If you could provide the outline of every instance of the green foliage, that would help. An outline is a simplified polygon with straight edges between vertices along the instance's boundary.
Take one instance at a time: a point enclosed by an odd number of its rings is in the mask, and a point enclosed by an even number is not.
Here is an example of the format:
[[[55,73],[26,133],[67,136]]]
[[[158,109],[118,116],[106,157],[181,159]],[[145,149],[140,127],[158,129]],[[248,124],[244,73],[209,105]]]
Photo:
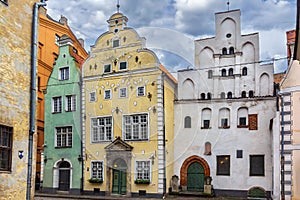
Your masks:
[[[136,179],[135,182],[135,184],[150,184],[150,180],[148,179]]]
[[[87,180],[91,183],[103,183],[103,180],[101,179],[96,178],[92,178]]]

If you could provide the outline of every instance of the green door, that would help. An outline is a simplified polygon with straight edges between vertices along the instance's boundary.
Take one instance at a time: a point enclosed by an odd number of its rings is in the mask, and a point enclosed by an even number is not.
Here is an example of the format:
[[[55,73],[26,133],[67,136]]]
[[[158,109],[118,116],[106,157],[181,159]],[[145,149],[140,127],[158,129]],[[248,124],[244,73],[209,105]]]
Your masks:
[[[117,194],[126,194],[126,171],[115,169],[113,169],[113,182],[112,193]]]
[[[188,168],[187,181],[187,190],[190,191],[196,191],[203,192],[204,186],[204,170],[203,166],[199,163],[195,162],[196,163],[192,163]]]

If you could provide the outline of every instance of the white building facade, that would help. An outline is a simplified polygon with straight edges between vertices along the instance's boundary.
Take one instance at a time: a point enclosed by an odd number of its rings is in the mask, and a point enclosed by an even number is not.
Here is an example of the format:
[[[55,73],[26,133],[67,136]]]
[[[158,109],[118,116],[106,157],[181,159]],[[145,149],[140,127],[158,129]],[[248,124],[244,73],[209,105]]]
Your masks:
[[[205,177],[211,177],[215,195],[225,195],[242,197],[260,195],[277,197],[279,188],[279,151],[273,151],[279,148],[279,130],[273,126],[279,127],[276,109],[276,99],[273,94],[273,64],[260,65],[259,58],[259,33],[241,35],[240,16],[240,9],[226,12],[216,13],[216,36],[211,38],[195,40],[195,68],[178,71],[178,95],[175,105],[174,166],[174,173],[180,178],[181,191],[196,192],[204,192]]]

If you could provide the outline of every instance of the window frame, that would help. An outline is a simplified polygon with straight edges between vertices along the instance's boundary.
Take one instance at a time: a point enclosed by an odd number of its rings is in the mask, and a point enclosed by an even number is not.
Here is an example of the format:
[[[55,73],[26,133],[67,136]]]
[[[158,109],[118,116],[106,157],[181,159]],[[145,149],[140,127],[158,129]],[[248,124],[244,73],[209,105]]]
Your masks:
[[[96,97],[96,91],[93,91],[89,93],[89,102],[96,102],[97,98]],[[93,99],[91,98],[94,97]],[[92,96],[93,95],[95,96]]]
[[[58,80],[63,81],[70,80],[70,67],[68,66],[64,66],[66,67],[60,67],[59,70]],[[65,72],[66,70],[67,72],[67,73]]]
[[[94,117],[90,119],[90,135],[91,143],[92,143],[111,142],[113,138],[113,117],[110,115],[106,115],[108,116],[102,116]],[[99,120],[102,119],[104,120],[104,124],[102,125],[101,126]],[[101,139],[101,128],[103,128],[103,139]],[[108,118],[109,119],[111,123],[109,125],[107,122]],[[110,137],[108,137],[108,130],[110,130]],[[93,120],[96,120],[96,125],[93,124]],[[98,129],[97,130],[97,131],[98,132],[94,133],[95,129],[94,128]],[[95,134],[96,134],[97,138],[95,140]]]
[[[137,180],[149,180],[150,184],[152,180],[152,164],[150,159],[144,159],[146,160],[139,159],[137,160],[135,160],[134,177],[135,182]],[[141,174],[142,172],[142,176],[140,179],[138,173],[139,173],[138,166],[138,162],[141,162],[142,163],[141,172],[142,170]],[[145,178],[145,174],[144,174],[147,169],[145,170],[146,166],[142,164],[149,163],[148,164],[149,170],[148,174],[149,172],[148,178]]]
[[[103,73],[111,73],[112,71],[112,66],[109,62],[108,64],[104,64],[103,67]],[[108,71],[106,71],[106,65],[107,67],[108,65],[110,70]]]
[[[248,71],[247,67],[243,67],[242,70],[242,76],[247,76],[248,75]]]
[[[122,71],[123,71],[128,69],[128,65],[127,61],[123,61],[119,62],[119,70]],[[122,69],[121,68],[121,64],[122,64],[125,63],[126,64],[126,68]]]
[[[150,120],[149,113],[137,113],[133,114],[126,114],[122,116],[122,132],[124,141],[147,141],[149,140],[150,130]],[[134,125],[137,125],[138,127],[138,138],[135,138],[134,131]],[[143,124],[146,125],[146,137],[143,137],[143,131],[142,131],[144,127],[142,126]],[[136,117],[137,115],[139,118],[137,123],[134,123],[134,119],[132,118]],[[141,117],[144,116],[146,120],[146,122],[141,122]],[[130,117],[130,122],[128,123],[127,124],[126,117]],[[126,130],[130,130],[130,134],[129,132],[127,137],[127,133]],[[130,126],[130,129],[126,129],[129,128]],[[129,127],[126,127],[127,126]],[[128,137],[129,136],[131,137]]]
[[[66,95],[65,98],[65,111],[68,112],[72,112],[76,111],[77,103],[77,98],[75,94],[71,94],[73,95]],[[70,99],[70,103],[69,100],[69,99],[67,98],[71,97]]]
[[[213,77],[213,70],[208,70],[208,79],[212,79]]]
[[[217,155],[216,158],[216,169],[217,167],[216,171],[216,175],[219,176],[230,176],[230,155]],[[218,164],[221,163],[222,160],[226,160],[227,157],[229,161],[228,162],[228,166],[225,166],[223,167],[227,169],[220,169],[221,166]]]
[[[12,157],[13,139],[13,131],[14,131],[13,127],[8,126],[1,124],[0,125],[0,136],[1,140],[0,147],[0,153],[2,153],[6,152],[7,154],[7,158],[5,158],[2,160],[0,160],[0,172],[9,172],[11,171],[12,161]],[[7,135],[7,140],[5,145],[4,143],[5,139],[4,133],[8,134]],[[4,159],[4,161],[6,166],[4,167],[2,167],[2,163]]]
[[[108,90],[104,90],[104,100],[108,100],[112,99],[112,90],[110,89],[106,89]],[[107,93],[108,91],[109,93],[110,94]],[[110,96],[107,96],[108,95]]]
[[[119,38],[117,39],[113,39],[112,43],[112,47],[115,48],[119,47],[120,45],[120,39]],[[114,42],[119,42],[117,44]]]
[[[261,154],[257,155],[249,155],[249,176],[255,176],[264,177],[265,175],[265,155]],[[256,160],[256,162],[260,164],[262,163],[264,165],[260,166],[259,167],[259,168],[263,167],[261,168],[263,169],[258,169],[264,171],[262,173],[258,172],[257,171],[256,173],[252,171],[254,170],[255,172],[255,169],[253,169],[253,166],[254,164],[252,159],[254,158],[260,158],[260,159],[262,158],[263,160]],[[258,167],[258,165],[257,167],[256,165],[257,169]],[[262,161],[264,162],[261,162]]]
[[[73,127],[71,126],[58,126],[54,128],[55,134],[55,148],[72,148],[73,146]],[[66,130],[69,128],[71,128],[71,132],[68,131],[64,132],[60,132],[60,134],[58,134],[58,129],[62,129],[63,131],[63,128],[66,128]],[[62,135],[61,138],[61,143],[62,144],[58,145],[58,135]],[[63,144],[63,139],[65,139],[65,145],[61,145]],[[71,144],[69,143],[70,141],[70,135],[71,137]],[[65,135],[65,138],[63,138],[63,135]]]
[[[63,102],[62,101],[62,96],[54,96],[56,97],[52,97],[52,113],[54,114],[58,113],[62,113]],[[60,102],[59,100],[58,104],[56,103],[58,102],[54,99],[60,99]],[[59,105],[57,107],[56,104]],[[57,109],[54,108],[58,107],[57,108]]]
[[[184,121],[184,128],[191,128],[191,117],[189,116],[185,116]]]
[[[128,96],[127,91],[127,87],[123,87],[125,88],[119,88],[119,98],[127,98],[127,94]],[[125,95],[123,96],[124,95],[120,95],[122,94],[121,90],[125,90]]]
[[[98,179],[104,181],[104,161],[102,160],[91,160],[90,165],[90,179]],[[100,170],[101,168],[101,171],[98,175],[98,168],[100,167],[96,167],[96,177],[94,177],[94,170],[93,163],[101,163]],[[100,179],[99,177],[100,174]]]
[[[144,86],[138,86],[137,89],[136,96],[139,97],[146,96],[146,87]],[[143,94],[140,94],[140,90],[138,89],[143,88]]]

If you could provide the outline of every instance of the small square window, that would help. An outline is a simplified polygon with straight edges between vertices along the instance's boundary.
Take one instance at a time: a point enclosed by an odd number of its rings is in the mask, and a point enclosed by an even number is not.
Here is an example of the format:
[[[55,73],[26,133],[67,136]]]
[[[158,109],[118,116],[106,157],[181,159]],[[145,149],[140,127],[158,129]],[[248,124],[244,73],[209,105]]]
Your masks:
[[[69,80],[69,75],[70,77],[69,72],[69,67],[63,67],[65,68],[60,68],[59,71],[59,80]]]
[[[104,99],[111,99],[111,90],[105,90]]]
[[[138,87],[137,92],[137,96],[145,96],[145,86],[140,86],[142,87]]]
[[[203,127],[204,129],[208,129],[210,126],[210,120],[203,120]]]
[[[243,150],[237,150],[236,153],[236,157],[239,158],[243,158]]]
[[[239,125],[243,126],[247,125],[247,122],[246,117],[240,117],[239,120]]]
[[[118,40],[114,40],[113,43],[113,47],[119,47],[119,40],[117,39]]]
[[[126,98],[127,96],[127,88],[120,88],[119,91],[119,97],[122,98]]]
[[[108,73],[111,72],[111,64],[105,64],[104,67],[104,73]]]
[[[89,95],[90,99],[89,97],[90,101],[91,102],[95,102],[96,100],[96,92],[91,92]]]
[[[127,68],[127,62],[120,62],[120,70],[126,70]]]

